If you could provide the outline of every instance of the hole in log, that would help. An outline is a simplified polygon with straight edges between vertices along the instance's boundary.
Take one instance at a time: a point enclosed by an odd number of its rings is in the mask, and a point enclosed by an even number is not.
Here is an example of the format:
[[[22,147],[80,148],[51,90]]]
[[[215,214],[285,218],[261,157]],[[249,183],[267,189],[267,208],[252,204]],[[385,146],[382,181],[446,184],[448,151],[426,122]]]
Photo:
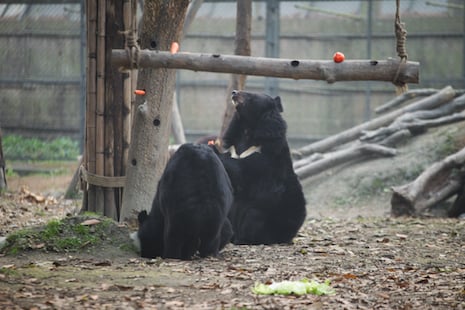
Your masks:
[[[220,56],[220,54],[213,54],[212,56],[215,58],[219,58]]]
[[[136,166],[137,164],[137,160],[136,159],[132,159],[131,162],[132,166]]]
[[[293,60],[292,62],[291,60],[291,65],[292,67],[296,67],[299,66],[300,62],[297,60]]]
[[[379,62],[375,60],[371,60],[370,63],[372,65],[377,65],[378,63]]]
[[[155,49],[157,46],[157,44],[155,40],[152,40],[150,43],[150,47],[151,49]]]
[[[153,120],[153,125],[155,126],[159,126],[160,124],[160,120],[156,118],[156,119]]]

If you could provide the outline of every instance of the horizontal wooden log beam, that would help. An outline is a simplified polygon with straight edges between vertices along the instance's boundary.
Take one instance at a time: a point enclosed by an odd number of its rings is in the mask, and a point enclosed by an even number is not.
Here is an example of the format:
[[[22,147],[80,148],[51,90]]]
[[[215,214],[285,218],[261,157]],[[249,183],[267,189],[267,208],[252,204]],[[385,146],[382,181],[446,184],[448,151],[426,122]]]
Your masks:
[[[337,81],[361,81],[365,80],[376,81],[393,81],[400,66],[400,70],[397,81],[404,83],[419,83],[419,63],[410,61],[401,64],[399,60],[392,59],[384,60],[346,60],[341,63],[336,63],[331,60],[313,60],[283,59],[230,55],[192,53],[182,52],[174,54],[163,51],[139,50],[139,68],[159,68],[182,69],[196,71],[262,76],[284,78],[301,79],[324,80],[331,84]],[[121,67],[129,68],[130,58],[126,50],[117,49],[112,51],[113,64]]]

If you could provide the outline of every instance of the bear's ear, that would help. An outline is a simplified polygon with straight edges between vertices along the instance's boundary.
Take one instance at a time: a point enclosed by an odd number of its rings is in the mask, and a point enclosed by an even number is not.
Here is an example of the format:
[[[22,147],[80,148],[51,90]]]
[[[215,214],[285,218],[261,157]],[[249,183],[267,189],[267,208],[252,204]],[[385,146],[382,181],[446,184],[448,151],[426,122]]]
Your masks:
[[[148,215],[146,210],[143,210],[139,212],[138,216],[138,220],[139,224],[141,224],[147,219]]]
[[[283,112],[283,108],[280,97],[278,96],[274,98],[275,104],[277,108],[280,111],[278,112]]]

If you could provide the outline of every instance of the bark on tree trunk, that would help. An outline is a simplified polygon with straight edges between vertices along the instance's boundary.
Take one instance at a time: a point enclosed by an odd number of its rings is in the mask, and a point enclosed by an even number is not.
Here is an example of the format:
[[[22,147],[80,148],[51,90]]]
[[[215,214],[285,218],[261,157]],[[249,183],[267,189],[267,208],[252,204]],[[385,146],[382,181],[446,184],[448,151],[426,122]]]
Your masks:
[[[126,172],[126,181],[122,207],[120,221],[129,221],[135,219],[139,210],[149,210],[155,193],[157,183],[166,164],[171,124],[172,103],[175,79],[175,71],[165,68],[152,69],[148,68],[140,68],[138,78],[138,89],[145,89],[147,95],[137,100],[138,106],[134,121],[129,152],[129,160]],[[169,51],[172,41],[179,41],[189,1],[185,0],[168,1],[156,0],[145,0],[140,37],[140,45],[142,49]]]
[[[437,162],[423,172],[419,177],[409,184],[393,188],[393,194],[391,200],[391,214],[394,216],[419,216],[427,209],[433,206],[440,201],[447,199],[458,193],[459,190],[463,188],[463,183],[465,172],[463,168],[465,163],[465,147],[462,150],[445,158],[441,161]]]

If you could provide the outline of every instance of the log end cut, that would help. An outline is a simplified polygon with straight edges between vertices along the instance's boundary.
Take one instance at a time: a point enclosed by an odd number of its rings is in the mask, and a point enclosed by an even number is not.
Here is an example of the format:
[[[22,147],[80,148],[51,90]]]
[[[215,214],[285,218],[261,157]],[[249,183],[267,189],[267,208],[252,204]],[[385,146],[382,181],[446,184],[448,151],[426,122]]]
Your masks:
[[[397,192],[394,191],[392,196],[391,199],[391,216],[395,217],[408,216],[414,216],[415,214],[415,209],[412,203],[406,198]]]

